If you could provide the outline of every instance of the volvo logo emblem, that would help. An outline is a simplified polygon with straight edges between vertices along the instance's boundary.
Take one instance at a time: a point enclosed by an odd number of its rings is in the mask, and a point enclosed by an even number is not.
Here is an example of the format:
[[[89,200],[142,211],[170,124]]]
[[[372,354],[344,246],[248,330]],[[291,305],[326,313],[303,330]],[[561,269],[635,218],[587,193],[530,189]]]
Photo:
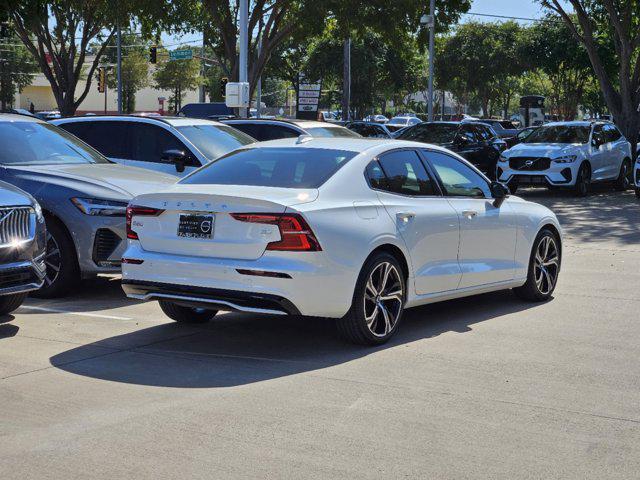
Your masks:
[[[201,222],[200,227],[201,232],[205,234],[209,233],[211,229],[211,221],[207,220]]]
[[[525,166],[528,167],[532,167],[534,163],[534,161],[532,160],[528,160],[525,162]]]

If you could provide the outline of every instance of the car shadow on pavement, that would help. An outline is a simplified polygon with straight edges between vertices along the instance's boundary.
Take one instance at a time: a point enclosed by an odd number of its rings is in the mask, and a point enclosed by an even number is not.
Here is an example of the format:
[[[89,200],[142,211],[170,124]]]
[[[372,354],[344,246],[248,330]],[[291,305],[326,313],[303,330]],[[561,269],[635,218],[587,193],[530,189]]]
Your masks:
[[[10,314],[5,315],[0,315],[0,340],[7,338],[13,337],[17,334],[19,330],[18,326],[10,323],[15,317]]]
[[[527,200],[540,203],[551,209],[557,216],[564,230],[566,237],[575,241],[594,243],[613,242],[623,245],[640,244],[640,202],[635,196],[633,191],[622,192],[612,191],[612,186],[605,184],[593,185],[592,191],[589,196],[582,198],[576,197],[566,190],[551,190],[536,188],[519,189],[517,195]]]
[[[209,324],[197,327],[181,325],[172,322],[113,337],[75,348],[51,357],[49,362],[57,368],[75,374],[103,380],[141,385],[182,388],[207,388],[243,385],[320,369],[337,365],[413,342],[432,338],[446,332],[472,332],[472,325],[535,307],[540,304],[521,302],[509,290],[467,298],[454,300],[408,310],[398,333],[388,344],[377,347],[354,346],[337,338],[334,321],[328,319],[228,314],[220,315]],[[111,349],[96,357],[96,348],[107,343]],[[113,349],[114,344],[125,346]]]

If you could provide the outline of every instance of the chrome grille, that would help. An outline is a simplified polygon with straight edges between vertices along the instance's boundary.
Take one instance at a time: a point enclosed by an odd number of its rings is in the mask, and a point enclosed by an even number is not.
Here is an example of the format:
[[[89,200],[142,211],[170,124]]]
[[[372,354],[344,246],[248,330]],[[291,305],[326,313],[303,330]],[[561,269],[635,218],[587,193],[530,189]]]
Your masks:
[[[30,207],[14,207],[10,208],[0,208],[0,246],[30,239],[31,237],[31,215],[33,211]]]
[[[509,161],[510,168],[517,170],[521,170],[538,171],[545,170],[549,169],[551,161],[549,157],[511,157]]]

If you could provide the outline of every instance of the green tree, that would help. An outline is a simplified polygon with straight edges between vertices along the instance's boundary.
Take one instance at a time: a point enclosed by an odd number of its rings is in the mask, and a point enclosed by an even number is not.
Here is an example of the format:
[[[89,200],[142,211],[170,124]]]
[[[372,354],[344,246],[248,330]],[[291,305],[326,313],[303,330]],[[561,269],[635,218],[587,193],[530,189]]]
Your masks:
[[[9,106],[13,106],[16,92],[21,92],[23,88],[31,84],[33,79],[33,74],[38,71],[36,62],[26,48],[18,45],[20,41],[16,36],[12,34],[4,38],[0,38],[0,110],[4,110]],[[0,12],[0,19],[3,17]]]
[[[570,0],[566,2],[559,0],[540,0],[541,4],[557,14],[574,36],[585,48],[609,110],[612,114],[616,124],[633,146],[637,143],[640,125],[640,114],[638,107],[640,100],[640,32],[640,3],[636,0]],[[574,16],[567,7],[567,2],[573,8]],[[609,61],[614,64],[614,68],[608,68]],[[636,157],[636,148],[631,150]],[[615,54],[611,55],[612,48]]]
[[[185,91],[194,90],[202,83],[202,79],[200,75],[200,62],[194,58],[189,60],[176,60],[172,61],[166,60],[160,63],[154,74],[155,84],[155,88],[172,91],[172,93],[169,99],[169,108],[176,113],[182,106],[182,97]]]

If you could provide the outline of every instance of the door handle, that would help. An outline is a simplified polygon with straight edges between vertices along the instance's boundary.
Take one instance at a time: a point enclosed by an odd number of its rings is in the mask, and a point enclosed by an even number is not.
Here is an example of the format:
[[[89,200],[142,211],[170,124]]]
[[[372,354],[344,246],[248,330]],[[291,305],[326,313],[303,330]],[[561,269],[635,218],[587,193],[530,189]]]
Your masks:
[[[469,210],[465,210],[463,211],[462,212],[463,216],[469,219],[472,219],[476,217],[477,215],[477,211]]]
[[[408,222],[415,217],[415,213],[411,212],[400,212],[398,213],[397,214],[397,218],[402,221],[406,223]]]

